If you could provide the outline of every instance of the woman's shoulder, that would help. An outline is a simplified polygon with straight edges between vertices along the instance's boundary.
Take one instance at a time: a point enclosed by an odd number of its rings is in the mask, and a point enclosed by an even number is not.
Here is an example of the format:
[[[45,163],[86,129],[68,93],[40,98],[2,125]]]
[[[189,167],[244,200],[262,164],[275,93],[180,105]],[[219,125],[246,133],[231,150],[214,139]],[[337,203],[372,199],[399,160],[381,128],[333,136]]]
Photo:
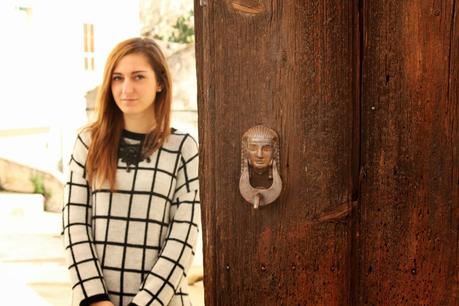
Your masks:
[[[76,132],[76,138],[75,138],[73,150],[71,154],[70,167],[71,170],[76,171],[83,169],[86,162],[91,136],[90,131],[86,128],[79,128]]]
[[[76,146],[82,146],[88,149],[91,142],[91,131],[89,127],[85,126],[82,127],[77,130],[76,141]]]
[[[167,140],[164,145],[165,148],[171,150],[178,151],[182,153],[187,152],[198,152],[198,143],[194,136],[187,132],[173,128],[172,128],[169,136]]]

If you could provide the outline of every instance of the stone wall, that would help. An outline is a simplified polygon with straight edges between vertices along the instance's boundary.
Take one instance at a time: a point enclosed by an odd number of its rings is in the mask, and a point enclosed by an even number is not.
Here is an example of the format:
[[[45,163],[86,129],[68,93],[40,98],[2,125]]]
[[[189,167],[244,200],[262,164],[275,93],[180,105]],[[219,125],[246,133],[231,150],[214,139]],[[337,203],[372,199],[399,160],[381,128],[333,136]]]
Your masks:
[[[43,194],[45,203],[44,202],[45,211],[60,212],[63,205],[63,195],[64,183],[62,178],[52,174],[15,162],[0,157],[0,189],[6,191],[25,193],[39,193]]]

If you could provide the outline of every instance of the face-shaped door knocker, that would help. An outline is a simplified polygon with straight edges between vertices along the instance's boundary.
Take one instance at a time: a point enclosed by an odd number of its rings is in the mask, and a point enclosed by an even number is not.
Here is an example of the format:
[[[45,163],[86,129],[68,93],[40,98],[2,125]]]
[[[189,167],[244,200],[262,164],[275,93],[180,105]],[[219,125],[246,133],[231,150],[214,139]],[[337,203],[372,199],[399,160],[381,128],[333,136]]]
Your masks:
[[[246,201],[252,204],[254,208],[269,204],[276,200],[280,194],[282,189],[282,182],[278,171],[279,161],[279,143],[277,133],[273,130],[264,126],[258,125],[247,130],[242,137],[241,154],[241,175],[239,183],[240,193]]]

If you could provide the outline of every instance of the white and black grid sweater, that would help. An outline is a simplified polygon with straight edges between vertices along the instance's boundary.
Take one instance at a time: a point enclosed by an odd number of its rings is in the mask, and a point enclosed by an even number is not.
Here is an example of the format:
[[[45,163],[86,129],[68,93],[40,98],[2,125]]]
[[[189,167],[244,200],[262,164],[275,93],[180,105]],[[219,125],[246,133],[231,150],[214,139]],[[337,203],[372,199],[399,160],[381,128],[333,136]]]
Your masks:
[[[198,178],[198,150],[196,141],[188,134],[173,131],[162,147],[145,160],[138,160],[139,150],[145,135],[124,131],[120,143],[118,166],[116,177],[116,190],[111,193],[107,185],[97,189],[89,187],[85,175],[85,165],[90,138],[88,132],[83,132],[78,135],[70,162],[68,181],[65,188],[65,203],[63,211],[63,225],[64,241],[72,286],[72,305],[89,305],[93,302],[110,299],[116,306],[139,305],[191,305],[186,282],[186,273],[192,263],[200,219],[199,185]]]

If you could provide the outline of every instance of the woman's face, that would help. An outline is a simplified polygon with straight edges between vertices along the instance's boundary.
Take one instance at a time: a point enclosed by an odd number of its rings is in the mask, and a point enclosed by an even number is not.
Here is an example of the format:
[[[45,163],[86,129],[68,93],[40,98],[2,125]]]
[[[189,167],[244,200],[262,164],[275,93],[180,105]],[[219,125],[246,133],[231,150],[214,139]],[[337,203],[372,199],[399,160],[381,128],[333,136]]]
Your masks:
[[[125,116],[134,116],[137,118],[149,118],[154,117],[154,109],[153,105],[157,92],[161,91],[161,88],[157,81],[156,75],[148,61],[147,57],[141,53],[134,53],[123,56],[115,67],[113,71],[111,83],[111,90],[116,103]]]

